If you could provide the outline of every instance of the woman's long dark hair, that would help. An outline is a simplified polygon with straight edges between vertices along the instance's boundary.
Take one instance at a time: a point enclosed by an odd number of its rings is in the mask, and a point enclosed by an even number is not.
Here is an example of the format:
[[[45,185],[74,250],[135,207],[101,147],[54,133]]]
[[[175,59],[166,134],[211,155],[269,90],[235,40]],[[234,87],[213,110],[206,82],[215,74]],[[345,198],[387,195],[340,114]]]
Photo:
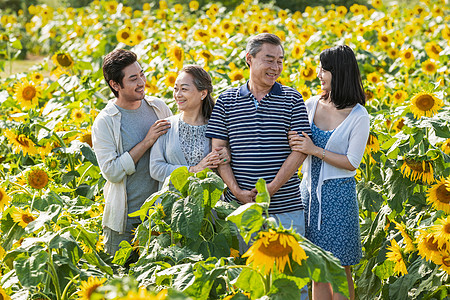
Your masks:
[[[202,114],[205,119],[209,120],[215,103],[213,98],[211,94],[213,90],[212,81],[210,76],[207,71],[204,70],[201,66],[193,65],[184,66],[181,72],[189,73],[188,74],[192,75],[194,84],[198,91],[207,90],[207,95],[202,101]]]
[[[365,106],[365,100],[366,100],[359,69],[357,61],[353,51],[348,45],[341,45],[327,49],[321,52],[320,56],[320,60],[322,68],[327,71],[330,71],[332,75],[331,84],[331,96],[329,92],[324,92],[321,97],[321,99],[327,99],[330,95],[332,103],[339,109],[342,109],[348,107],[352,107],[358,103]]]

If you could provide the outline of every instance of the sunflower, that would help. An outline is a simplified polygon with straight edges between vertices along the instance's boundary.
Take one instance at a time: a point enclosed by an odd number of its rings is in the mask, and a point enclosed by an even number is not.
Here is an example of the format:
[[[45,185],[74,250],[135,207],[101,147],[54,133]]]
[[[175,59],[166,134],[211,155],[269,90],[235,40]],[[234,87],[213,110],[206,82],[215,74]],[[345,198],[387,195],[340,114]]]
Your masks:
[[[181,69],[183,65],[184,57],[184,51],[181,47],[177,45],[172,45],[174,46],[170,46],[170,47],[167,54],[171,61],[174,65],[176,67],[179,69]]]
[[[407,253],[415,250],[415,247],[412,240],[410,236],[406,231],[406,229],[403,224],[398,223],[393,220],[394,224],[396,225],[395,227],[400,233],[403,238],[403,243],[405,246],[405,253]]]
[[[10,297],[2,287],[0,287],[0,299],[5,300],[11,300],[11,298]]]
[[[0,259],[2,262],[5,255],[5,251],[4,248],[0,245]],[[1,287],[0,290],[1,292]],[[0,299],[2,299],[1,297]]]
[[[32,81],[36,84],[38,84],[42,82],[44,78],[42,74],[38,72],[35,72],[30,75]]]
[[[83,110],[84,109],[78,108],[73,108],[70,116],[72,121],[73,121],[78,124],[83,122],[86,116]]]
[[[433,59],[438,61],[440,56],[440,51],[441,53],[442,49],[436,42],[430,42],[425,45],[425,49],[428,56]]]
[[[403,50],[400,52],[400,56],[403,63],[408,67],[414,62],[415,58],[413,53],[413,49],[409,49],[411,48]]]
[[[408,95],[405,91],[401,90],[396,90],[391,97],[391,101],[392,101],[396,104],[402,104],[406,99]]]
[[[421,160],[416,160],[409,158],[405,158],[400,170],[404,177],[406,177],[413,181],[420,180],[425,183],[430,184],[434,182],[434,177],[432,163],[426,160],[419,161]]]
[[[421,234],[418,236],[417,241],[418,246],[417,247],[420,256],[426,260],[428,261],[430,260],[436,263],[436,262],[440,257],[438,240],[437,239],[433,233],[429,233],[423,230],[421,230]]]
[[[291,271],[291,259],[301,265],[301,261],[307,258],[305,251],[301,247],[295,236],[290,233],[289,231],[279,232],[269,228],[269,231],[262,231],[258,233],[258,238],[246,253],[242,256],[243,258],[248,257],[246,264],[251,264],[254,269],[264,273],[266,275],[272,271],[275,263],[278,271],[283,273],[287,262]]]
[[[157,80],[155,76],[154,77],[153,75],[151,80],[147,80],[145,86],[146,90],[151,94],[155,94],[159,92],[159,90],[157,84]]]
[[[450,274],[450,255],[447,253],[443,255],[442,254],[437,264],[440,265],[439,269],[443,270],[448,274]]]
[[[369,153],[376,153],[376,152],[380,151],[380,147],[379,142],[376,135],[370,133],[366,145],[366,151]]]
[[[316,72],[315,68],[310,64],[307,64],[306,66],[302,68],[301,73],[301,78],[305,80],[311,81],[315,79],[317,75]]]
[[[46,157],[45,161],[45,165],[50,171],[54,171],[58,170],[60,165],[59,161],[56,157],[48,156],[50,157]]]
[[[433,208],[437,210],[443,210],[446,214],[450,214],[450,189],[449,191],[450,184],[448,184],[450,177],[449,178],[440,180],[429,189],[427,195],[427,202],[432,204]]]
[[[165,83],[167,87],[173,87],[175,83],[177,76],[178,76],[176,72],[169,71],[165,76]]]
[[[19,152],[22,151],[24,155],[31,154],[37,154],[37,150],[33,141],[27,137],[23,134],[16,134],[10,130],[6,129],[4,133],[7,138],[12,146],[13,150],[17,153],[21,153]]]
[[[373,72],[367,75],[367,81],[371,83],[376,84],[380,81],[380,79],[377,73]]]
[[[107,1],[104,5],[105,8],[109,14],[115,14],[117,12],[118,4],[116,1]]]
[[[21,105],[21,106],[25,108],[29,108],[38,104],[38,99],[41,95],[41,91],[39,87],[34,84],[34,83],[29,81],[26,79],[22,79],[21,83],[16,84],[14,88],[15,93],[14,96]]]
[[[445,26],[441,31],[442,37],[448,41],[450,41],[450,28],[447,26]]]
[[[205,44],[207,44],[209,42],[210,38],[208,31],[201,29],[199,29],[194,32],[194,40],[199,41]]]
[[[294,43],[293,51],[292,49],[291,56],[295,59],[299,59],[303,54],[305,50],[304,46],[302,44],[298,43],[296,43],[295,45]]]
[[[211,61],[215,60],[214,59],[214,55],[212,54],[207,50],[202,50],[198,53],[198,57],[203,59],[206,62],[204,63]]]
[[[46,171],[42,169],[38,168],[36,168],[29,171],[26,176],[27,178],[27,182],[29,186],[35,189],[40,190],[46,187],[49,181],[49,177]]]
[[[95,250],[98,252],[101,252],[104,248],[104,237],[103,235],[99,235],[98,239],[95,246]]]
[[[448,249],[448,247],[450,240],[450,216],[445,217],[447,218],[441,218],[436,221],[435,225],[433,225],[431,229],[435,235],[436,239],[438,240],[438,245],[440,249]],[[449,195],[450,197],[450,193],[449,191]]]
[[[301,32],[298,36],[298,37],[303,44],[307,43],[311,36],[311,33],[306,31]]]
[[[141,43],[145,38],[145,36],[143,32],[141,31],[143,30],[136,30],[134,33],[132,38],[135,42],[137,44]]]
[[[87,143],[91,148],[93,147],[92,140],[92,135],[90,131],[89,130],[85,130],[85,131],[78,135],[78,140],[83,143]]]
[[[244,79],[244,75],[242,70],[240,69],[233,69],[228,75],[231,80],[231,82],[240,81]]]
[[[442,144],[441,149],[445,154],[450,155],[450,138],[448,139]]]
[[[0,188],[0,212],[3,211],[4,207],[8,206],[11,199],[3,188]]]
[[[116,35],[117,41],[126,44],[128,44],[131,38],[132,38],[132,34],[128,27],[126,27],[117,31]]]
[[[410,110],[414,114],[415,118],[419,118],[423,116],[430,117],[437,113],[437,112],[443,105],[442,100],[433,95],[432,93],[421,92],[414,95],[415,96],[411,99]]]
[[[298,89],[298,90],[301,94],[304,101],[308,100],[311,97],[312,93],[309,87],[308,87],[304,85],[303,86]]]
[[[52,56],[52,59],[55,65],[63,69],[69,69],[74,65],[74,61],[71,56],[67,53],[63,52],[58,52]]]
[[[19,208],[13,212],[11,216],[14,222],[19,223],[17,224],[23,228],[27,227],[28,224],[35,220],[35,218],[31,213],[30,209],[28,207],[25,211]]]
[[[424,73],[428,75],[434,75],[437,71],[437,65],[435,61],[431,59],[427,59],[429,60],[424,61],[421,66]]]
[[[399,51],[395,48],[389,48],[387,51],[388,56],[392,59],[394,60],[398,57],[399,53]]]
[[[403,118],[399,118],[399,119],[395,121],[392,127],[392,129],[396,132],[397,132],[401,131],[405,124],[404,125],[404,120]]]
[[[234,32],[235,26],[235,25],[229,20],[226,19],[222,21],[220,25],[221,30],[226,33],[231,34]]]
[[[387,249],[389,252],[386,253],[386,259],[395,263],[394,269],[394,273],[396,273],[401,276],[408,274],[405,262],[403,256],[403,250],[393,238],[391,241],[391,246],[388,246]]]
[[[106,278],[99,279],[99,278],[90,276],[87,281],[81,281],[81,290],[77,292],[77,293],[81,300],[87,300],[91,299],[91,296],[95,290],[99,287],[103,285],[103,284],[106,280]]]
[[[383,48],[390,45],[392,41],[392,39],[390,35],[384,33],[380,33],[378,39],[379,42],[381,47],[383,47]]]
[[[79,244],[80,248],[82,249],[83,253],[91,253],[93,252],[91,247],[84,242],[85,241],[80,241]]]

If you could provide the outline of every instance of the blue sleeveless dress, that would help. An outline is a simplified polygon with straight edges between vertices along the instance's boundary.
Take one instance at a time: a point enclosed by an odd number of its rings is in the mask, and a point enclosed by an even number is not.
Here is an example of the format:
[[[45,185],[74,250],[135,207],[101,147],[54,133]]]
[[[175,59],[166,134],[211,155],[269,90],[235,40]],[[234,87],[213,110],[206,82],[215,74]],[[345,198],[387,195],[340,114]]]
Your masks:
[[[303,180],[300,186],[302,199],[305,204],[305,226],[306,224],[305,236],[312,242],[325,250],[329,251],[340,260],[342,265],[353,265],[358,264],[362,256],[359,219],[359,211],[355,187],[356,183],[354,177],[341,178],[325,180],[322,186],[322,216],[321,229],[318,231],[318,218],[319,206],[316,194],[317,185],[321,167],[322,160],[313,155],[311,167],[311,200],[309,193],[306,180]],[[312,122],[312,140],[316,146],[324,148],[333,131],[324,131],[320,129]]]

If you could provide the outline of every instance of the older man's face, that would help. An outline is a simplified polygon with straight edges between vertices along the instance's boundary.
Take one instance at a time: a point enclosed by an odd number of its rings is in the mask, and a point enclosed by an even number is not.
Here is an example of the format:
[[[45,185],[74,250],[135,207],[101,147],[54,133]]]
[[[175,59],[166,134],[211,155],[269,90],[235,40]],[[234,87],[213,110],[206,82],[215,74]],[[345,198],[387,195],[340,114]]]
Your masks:
[[[265,88],[269,89],[273,86],[280,75],[283,69],[283,64],[284,56],[282,47],[280,45],[276,45],[265,43],[262,47],[260,51],[254,56],[247,54],[246,60],[250,67],[250,78],[253,84],[261,88]]]

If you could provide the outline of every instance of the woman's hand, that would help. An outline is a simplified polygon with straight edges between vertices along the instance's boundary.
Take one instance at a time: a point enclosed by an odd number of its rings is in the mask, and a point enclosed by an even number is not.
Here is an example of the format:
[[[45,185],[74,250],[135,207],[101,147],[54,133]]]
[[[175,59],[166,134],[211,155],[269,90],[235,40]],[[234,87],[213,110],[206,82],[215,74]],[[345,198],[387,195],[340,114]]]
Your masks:
[[[289,144],[291,148],[292,151],[296,151],[301,152],[308,155],[315,155],[321,151],[321,148],[318,147],[314,145],[313,141],[311,139],[306,133],[302,131],[303,136],[299,136],[296,131],[289,131],[288,134]]]
[[[189,167],[189,172],[196,173],[197,173],[207,168],[214,169],[212,168],[217,168],[221,160],[218,153],[213,151],[214,152],[211,152],[202,159],[197,165]]]
[[[230,155],[228,147],[217,147],[211,152],[214,152],[218,154],[219,155],[220,163],[221,164],[225,164],[230,163]]]

